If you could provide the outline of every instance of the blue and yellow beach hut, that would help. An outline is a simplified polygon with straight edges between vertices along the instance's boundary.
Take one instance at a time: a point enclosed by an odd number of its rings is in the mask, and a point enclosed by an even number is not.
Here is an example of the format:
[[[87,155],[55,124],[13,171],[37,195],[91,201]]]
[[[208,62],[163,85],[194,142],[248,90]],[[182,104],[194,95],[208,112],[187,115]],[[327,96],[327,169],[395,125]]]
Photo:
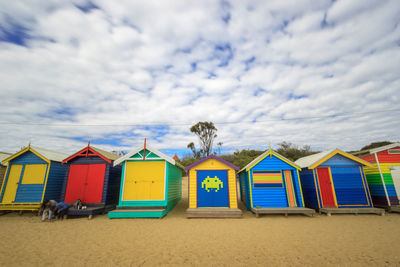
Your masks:
[[[311,215],[316,212],[311,209],[304,208],[304,204],[299,176],[300,167],[288,159],[274,151],[271,148],[256,158],[239,171],[239,177],[241,193],[241,199],[246,205],[247,210],[250,210],[258,216],[260,214],[288,214],[295,213],[300,214]]]
[[[384,210],[373,207],[369,190],[363,168],[363,166],[371,167],[371,164],[359,158],[337,149],[322,152],[298,159],[295,163],[302,168],[300,175],[305,203],[307,207],[314,208],[329,215],[333,213],[369,213],[384,214]]]
[[[182,171],[185,169],[178,162],[149,145],[145,145],[144,147],[140,147],[120,158],[114,161],[113,165],[116,166],[122,163],[122,169],[120,193],[117,209],[108,213],[108,218],[125,218],[148,217],[163,217],[174,207],[181,198],[182,190]]]
[[[39,209],[44,199],[52,199],[58,201],[60,200],[61,193],[65,172],[67,167],[60,162],[69,155],[53,151],[28,145],[29,146],[3,160],[2,163],[8,164],[4,180],[2,185],[0,199],[0,210],[30,210],[34,211]]]
[[[189,207],[186,212],[188,218],[209,217],[231,217],[236,218],[242,216],[242,211],[238,208],[237,187],[237,175],[238,167],[214,155],[211,155],[200,160],[185,168],[185,169],[188,174],[188,180],[189,188],[188,193],[189,197]]]

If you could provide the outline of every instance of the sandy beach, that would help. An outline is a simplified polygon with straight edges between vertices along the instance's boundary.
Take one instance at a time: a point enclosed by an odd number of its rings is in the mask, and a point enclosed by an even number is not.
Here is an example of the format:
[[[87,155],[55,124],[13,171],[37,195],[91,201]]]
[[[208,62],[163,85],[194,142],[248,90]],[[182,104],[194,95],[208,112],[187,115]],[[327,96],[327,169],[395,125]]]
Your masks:
[[[52,222],[41,222],[39,217],[27,212],[21,216],[16,213],[7,214],[0,217],[0,266],[109,266],[198,265],[227,266],[266,265],[301,266],[299,265],[331,266],[400,265],[400,214],[389,214],[385,216],[371,215],[334,215],[330,217],[321,215],[311,218],[303,216],[265,216],[258,218],[246,210],[242,219],[186,219],[185,212],[187,205],[187,180],[183,179],[183,200],[164,219],[108,219],[106,215],[96,216],[92,221],[84,217]]]

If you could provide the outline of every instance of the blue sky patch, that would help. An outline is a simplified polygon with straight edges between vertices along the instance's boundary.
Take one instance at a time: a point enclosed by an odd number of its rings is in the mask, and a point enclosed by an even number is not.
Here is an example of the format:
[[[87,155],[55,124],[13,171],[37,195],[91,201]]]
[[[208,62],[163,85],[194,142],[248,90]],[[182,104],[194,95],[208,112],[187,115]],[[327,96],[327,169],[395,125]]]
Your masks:
[[[30,38],[28,29],[18,24],[12,20],[11,19],[7,19],[8,25],[8,27],[4,26],[5,25],[0,25],[0,41],[5,42],[7,42],[22,46],[26,46],[26,43],[29,39]]]
[[[86,3],[82,4],[75,4],[75,6],[83,12],[85,13],[89,13],[93,10],[95,9],[99,9],[100,8],[91,1],[86,1]]]

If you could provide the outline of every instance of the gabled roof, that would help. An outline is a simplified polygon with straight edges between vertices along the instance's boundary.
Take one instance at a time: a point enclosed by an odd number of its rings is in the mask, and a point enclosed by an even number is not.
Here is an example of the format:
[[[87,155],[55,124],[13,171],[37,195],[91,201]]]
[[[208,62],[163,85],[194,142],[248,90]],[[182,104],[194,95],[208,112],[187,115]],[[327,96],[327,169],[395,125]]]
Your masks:
[[[92,155],[94,154],[102,158],[106,161],[110,163],[112,163],[110,162],[119,158],[119,156],[114,154],[95,147],[89,145],[75,153],[62,161],[62,163],[65,163],[71,160],[76,157],[80,156],[84,156],[84,154],[93,156]],[[90,154],[85,154],[89,152],[89,151],[93,153]]]
[[[332,149],[334,150],[329,150],[314,154],[309,156],[303,157],[295,161],[295,163],[299,165],[302,168],[306,168],[313,169],[317,167],[332,157],[337,154],[339,154],[350,159],[355,161],[363,165],[367,166],[371,166],[372,165],[368,162],[363,160],[348,153],[342,151],[338,149]]]
[[[28,145],[27,147],[12,155],[2,161],[3,164],[23,154],[28,151],[30,151],[47,162],[51,161],[62,162],[62,160],[68,156],[67,154],[54,151],[42,148],[36,147],[35,147]]]
[[[270,155],[273,155],[287,163],[295,168],[300,170],[301,168],[296,164],[292,161],[283,156],[271,149],[269,149],[257,157],[249,163],[243,168],[239,171],[239,173],[246,170],[246,171],[250,169],[255,165],[257,164],[265,158]]]
[[[185,168],[181,165],[181,164],[177,162],[172,158],[164,154],[158,150],[154,148],[149,145],[146,145],[145,150],[146,148],[146,154],[148,150],[149,151],[156,155],[160,158],[165,160],[166,161],[183,169]],[[138,153],[144,149],[143,147],[138,147],[138,148],[123,156],[114,161],[113,165],[116,166],[121,163],[129,159],[133,156]]]
[[[239,166],[238,168],[237,166],[214,155],[210,155],[190,165],[185,168],[186,172],[187,172],[192,168],[210,159],[214,159],[236,170],[236,171],[239,170]]]
[[[382,151],[396,147],[399,147],[400,145],[400,143],[397,142],[397,143],[390,144],[385,146],[377,147],[379,148],[370,149],[369,152],[371,154],[377,153]]]
[[[0,164],[2,164],[2,161],[7,158],[11,156],[13,154],[6,152],[0,152]]]

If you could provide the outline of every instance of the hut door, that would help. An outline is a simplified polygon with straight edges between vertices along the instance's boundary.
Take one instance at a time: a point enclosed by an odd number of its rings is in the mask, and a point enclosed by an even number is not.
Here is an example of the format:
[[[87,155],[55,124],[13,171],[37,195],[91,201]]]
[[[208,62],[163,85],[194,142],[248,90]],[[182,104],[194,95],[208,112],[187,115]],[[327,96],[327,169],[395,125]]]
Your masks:
[[[84,197],[82,201],[85,203],[101,203],[102,199],[104,182],[106,165],[104,164],[89,164],[88,168],[85,185]]]
[[[323,207],[336,207],[336,206],[333,194],[333,188],[330,175],[329,168],[325,167],[321,167],[317,169],[318,180],[320,188]]]
[[[13,203],[15,199],[16,193],[18,188],[18,184],[21,176],[22,166],[23,165],[11,165],[11,168],[8,177],[8,179],[3,198],[2,203]]]
[[[197,181],[198,203],[198,207],[229,207],[228,186],[228,171],[220,170],[212,170],[208,171],[197,171]]]
[[[285,181],[287,197],[288,201],[288,206],[291,207],[296,207],[295,192],[292,180],[292,175],[291,170],[286,170],[282,171],[284,172]]]
[[[394,186],[397,194],[397,197],[400,201],[400,166],[392,166],[391,168],[391,172]]]
[[[125,181],[123,185],[123,200],[127,201],[134,200],[164,200],[165,170],[165,161],[132,161],[130,162],[126,162]]]
[[[74,203],[77,199],[81,199],[84,203],[84,184],[85,182],[88,169],[88,165],[84,165],[72,164],[74,165],[70,165],[67,187],[64,202],[69,203]]]

